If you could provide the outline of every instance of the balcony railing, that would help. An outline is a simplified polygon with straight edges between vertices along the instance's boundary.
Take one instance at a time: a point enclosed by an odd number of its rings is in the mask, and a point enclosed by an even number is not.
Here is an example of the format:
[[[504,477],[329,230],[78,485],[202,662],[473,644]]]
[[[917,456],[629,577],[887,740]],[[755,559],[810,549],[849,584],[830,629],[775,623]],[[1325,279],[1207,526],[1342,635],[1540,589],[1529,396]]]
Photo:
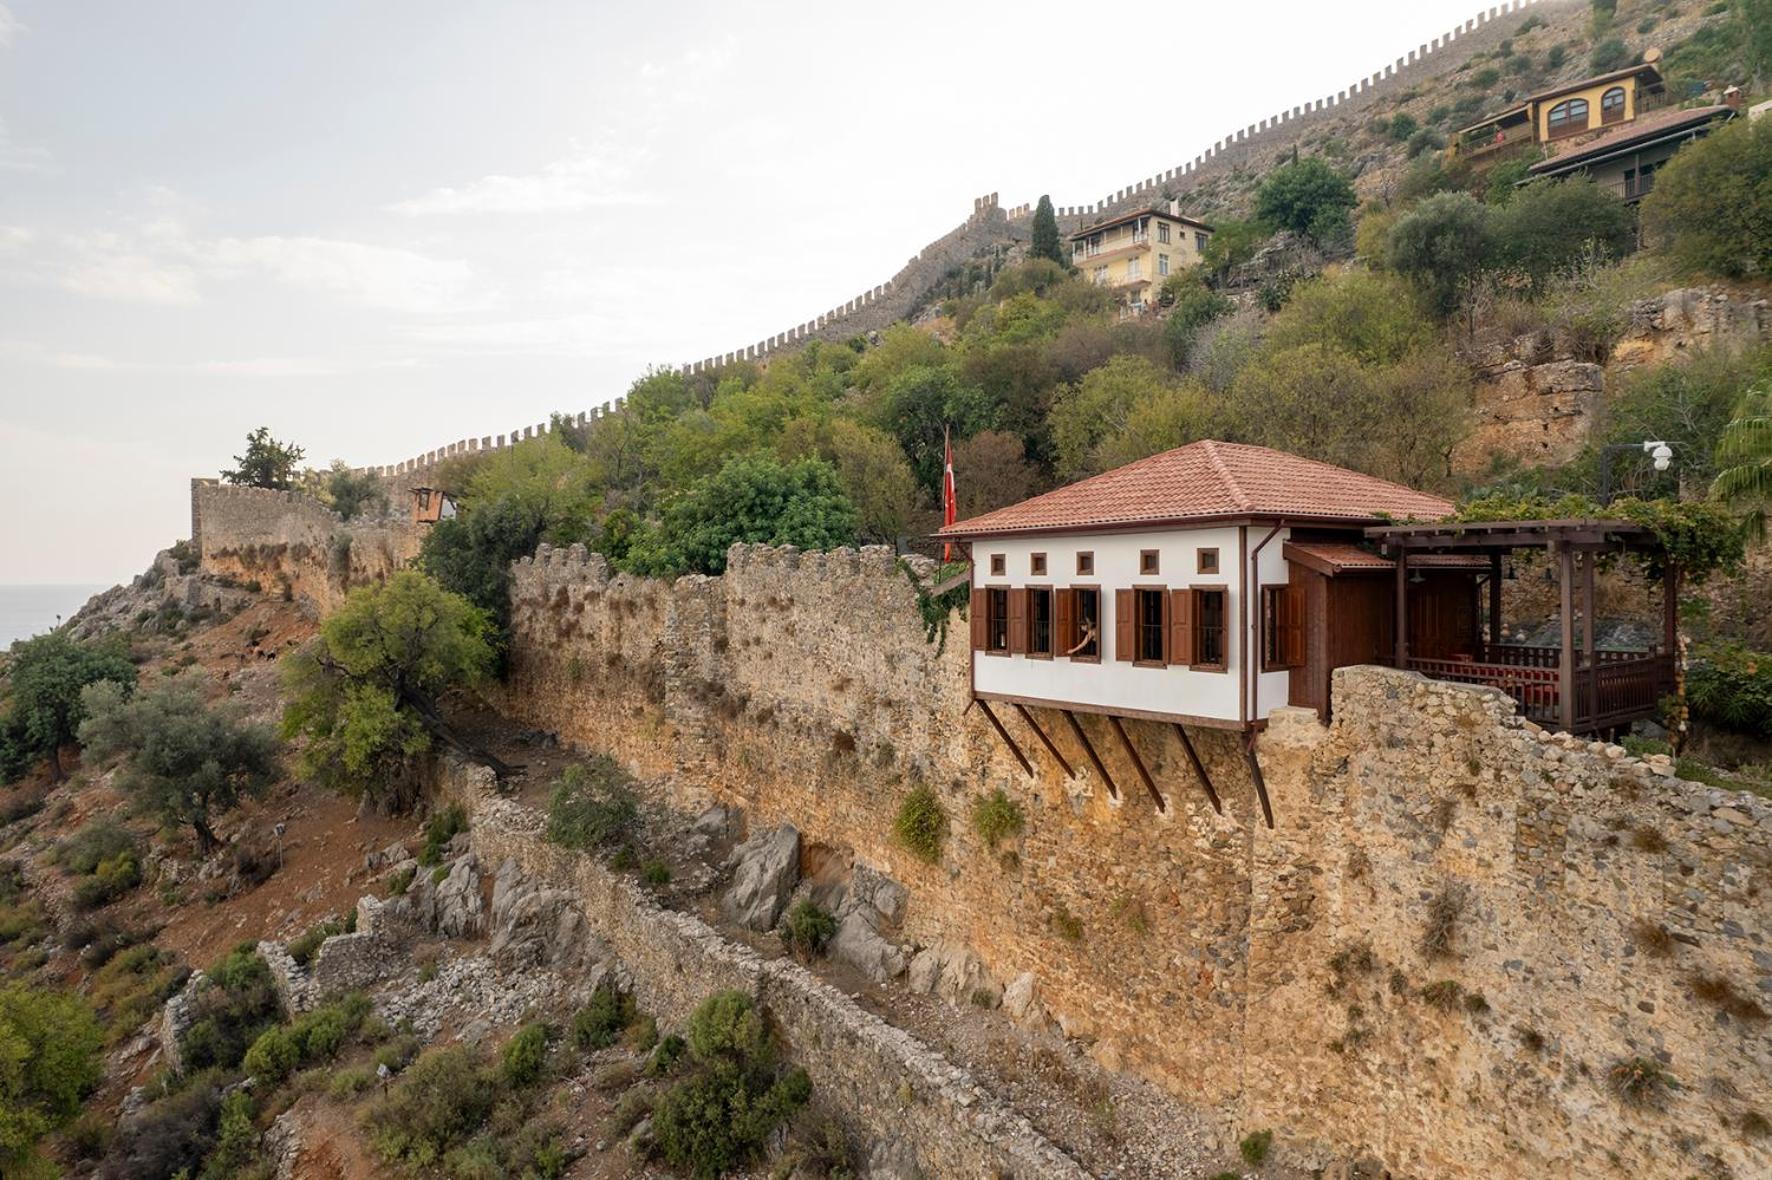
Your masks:
[[[1574,668],[1574,733],[1589,733],[1623,726],[1637,720],[1656,718],[1663,698],[1673,690],[1674,657],[1657,653],[1606,651],[1595,653],[1595,663]],[[1546,726],[1562,726],[1561,683],[1558,648],[1507,645],[1484,648],[1480,658],[1425,659],[1409,658],[1408,668],[1434,679],[1484,685],[1502,690],[1519,703],[1522,715]]]

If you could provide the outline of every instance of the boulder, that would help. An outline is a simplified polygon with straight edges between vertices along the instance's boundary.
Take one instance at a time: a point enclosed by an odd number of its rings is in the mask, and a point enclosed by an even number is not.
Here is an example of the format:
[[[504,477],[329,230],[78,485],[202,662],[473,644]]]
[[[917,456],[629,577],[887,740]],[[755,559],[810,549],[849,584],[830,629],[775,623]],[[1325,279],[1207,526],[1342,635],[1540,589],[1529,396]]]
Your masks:
[[[452,938],[464,938],[478,935],[483,925],[484,905],[481,893],[481,877],[476,857],[471,854],[456,860],[445,880],[438,885],[436,891],[436,929],[441,936]]]
[[[1038,998],[1037,980],[1033,972],[1024,972],[1009,983],[1003,992],[1002,1005],[1005,1012],[1015,1024],[1032,1031],[1045,1031],[1053,1026],[1053,1022],[1045,1007]]]
[[[925,1180],[925,1175],[917,1161],[915,1150],[909,1143],[901,1139],[878,1139],[870,1150],[862,1172],[864,1180]]]
[[[411,858],[411,853],[403,843],[396,842],[384,849],[366,854],[364,862],[365,869],[371,871],[399,866]]]
[[[721,903],[727,917],[751,930],[766,931],[774,928],[798,880],[800,848],[800,834],[793,826],[786,824],[753,837],[734,849],[727,864],[733,869],[733,881]]]
[[[883,925],[896,928],[902,920],[909,893],[903,885],[858,860],[853,866],[845,909],[871,909],[876,917],[872,927],[877,930]]]
[[[924,949],[914,956],[908,967],[907,984],[913,991],[939,995],[954,1004],[976,1004],[987,1007],[997,1007],[1003,1000],[1003,987],[989,972],[976,954],[964,944],[945,941]]]
[[[541,887],[524,876],[514,862],[507,859],[499,869],[495,882],[491,913],[489,955],[501,966],[508,968],[544,967],[575,971],[608,958],[608,949],[593,934],[572,892]]]
[[[883,982],[897,977],[907,971],[908,959],[903,950],[880,935],[861,912],[852,911],[843,917],[828,949],[829,957],[852,965],[876,982]]]

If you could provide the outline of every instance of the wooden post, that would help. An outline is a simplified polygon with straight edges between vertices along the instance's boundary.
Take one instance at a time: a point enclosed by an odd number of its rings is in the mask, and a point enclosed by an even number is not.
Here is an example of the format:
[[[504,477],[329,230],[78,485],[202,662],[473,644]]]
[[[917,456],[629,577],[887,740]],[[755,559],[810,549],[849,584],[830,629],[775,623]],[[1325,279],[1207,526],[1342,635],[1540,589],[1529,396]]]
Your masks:
[[[1407,670],[1408,653],[1407,622],[1407,550],[1399,545],[1395,561],[1395,621],[1394,654],[1395,667],[1400,671]]]
[[[1109,714],[1108,718],[1111,727],[1118,737],[1157,808],[1161,812],[1167,812],[1166,802],[1157,787],[1117,716]]]
[[[1119,798],[1117,787],[1073,713],[1068,710],[1060,710],[1068,723],[1073,734],[1080,744],[1097,772],[1102,778],[1108,789],[1110,796],[1115,799]]]
[[[1076,775],[1075,771],[1039,725],[1029,710],[1022,703],[1016,702],[1015,708],[1026,723],[1031,728],[1047,751],[1061,767],[1067,776],[1074,779]]]
[[[1215,811],[1222,816],[1223,810],[1218,794],[1182,724],[1178,722],[1171,722],[1189,759],[1191,765],[1206,793]]]
[[[1596,609],[1595,576],[1596,551],[1590,549],[1581,553],[1582,643],[1582,663],[1584,670],[1581,675],[1582,687],[1577,718],[1584,717],[1591,720],[1598,713],[1598,672],[1595,651],[1595,617]]]
[[[1559,556],[1560,651],[1559,656],[1559,723],[1564,731],[1573,733],[1575,728],[1574,653],[1575,638],[1574,621],[1574,550],[1566,541],[1558,544]]]
[[[1489,609],[1488,632],[1488,641],[1491,646],[1499,646],[1502,641],[1501,617],[1503,560],[1500,551],[1491,553],[1488,595]]]
[[[977,704],[1004,743],[1030,778],[1036,777],[1033,768],[1011,737],[987,702],[980,698],[975,698]]]
[[[1677,603],[1679,591],[1680,575],[1679,570],[1670,563],[1664,571],[1663,582],[1663,643],[1664,653],[1670,656],[1677,656],[1678,638],[1677,629]]]

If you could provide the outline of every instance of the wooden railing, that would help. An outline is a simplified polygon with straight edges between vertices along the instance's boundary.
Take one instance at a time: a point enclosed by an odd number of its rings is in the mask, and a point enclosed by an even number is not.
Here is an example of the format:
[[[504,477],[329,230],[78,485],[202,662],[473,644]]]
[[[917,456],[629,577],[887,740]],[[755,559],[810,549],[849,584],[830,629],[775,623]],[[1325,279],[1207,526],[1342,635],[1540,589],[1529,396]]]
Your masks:
[[[1560,666],[1560,649],[1552,646],[1513,644],[1481,646],[1476,657],[1479,662],[1523,666],[1556,668]],[[1601,664],[1627,662],[1642,659],[1650,652],[1600,649],[1595,651],[1595,662]]]
[[[1626,725],[1635,720],[1655,718],[1660,712],[1660,701],[1674,688],[1674,659],[1669,655],[1613,651],[1596,653],[1596,663],[1574,669],[1574,731],[1587,733]],[[1506,655],[1506,659],[1465,660],[1409,658],[1408,668],[1431,678],[1500,688],[1519,703],[1522,715],[1540,724],[1562,726],[1559,649],[1510,645],[1505,648],[1488,648],[1485,656]]]

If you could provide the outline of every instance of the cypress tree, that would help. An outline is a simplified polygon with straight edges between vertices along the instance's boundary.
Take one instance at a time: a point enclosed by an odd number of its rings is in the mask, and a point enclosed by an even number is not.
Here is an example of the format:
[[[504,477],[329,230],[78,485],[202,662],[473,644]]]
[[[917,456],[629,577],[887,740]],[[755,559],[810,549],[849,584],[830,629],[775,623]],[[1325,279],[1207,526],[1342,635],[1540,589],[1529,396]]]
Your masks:
[[[1048,259],[1061,266],[1067,265],[1062,249],[1054,208],[1048,195],[1041,195],[1034,214],[1032,228],[1031,257]]]

